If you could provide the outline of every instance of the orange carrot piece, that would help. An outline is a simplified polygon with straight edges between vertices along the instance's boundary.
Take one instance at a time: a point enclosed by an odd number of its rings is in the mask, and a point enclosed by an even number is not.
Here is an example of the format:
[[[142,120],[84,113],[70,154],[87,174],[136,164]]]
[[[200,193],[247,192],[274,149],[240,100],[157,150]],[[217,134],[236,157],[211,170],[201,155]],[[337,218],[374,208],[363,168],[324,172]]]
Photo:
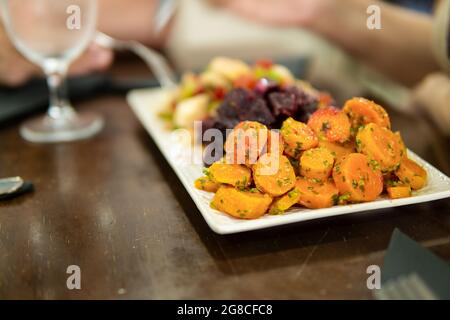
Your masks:
[[[268,134],[269,131],[265,125],[254,121],[245,121],[238,124],[228,136],[225,145],[226,157],[228,163],[239,164],[244,164],[249,166],[255,164],[258,158],[262,155],[267,144]]]
[[[325,148],[331,151],[336,158],[337,159],[339,159],[345,156],[356,152],[356,148],[354,142],[355,141],[350,141],[343,144],[330,142],[326,140],[322,140],[320,141],[319,142],[319,147]]]
[[[236,218],[243,219],[257,219],[266,213],[273,199],[269,195],[258,192],[242,191],[229,186],[222,186],[217,191],[211,203],[211,207],[215,209],[226,213]]]
[[[384,108],[372,101],[362,98],[354,98],[347,101],[344,106],[343,110],[345,114],[349,117],[353,131],[356,135],[358,129],[362,126],[370,123],[374,123],[382,127],[390,129],[390,120],[388,115]]]
[[[313,130],[321,139],[325,139],[331,142],[338,142],[342,143],[346,141],[350,138],[350,131],[351,127],[350,122],[346,114],[339,110],[335,108],[331,107],[320,109],[313,114],[308,122],[308,126],[313,129]]]
[[[406,198],[411,196],[411,187],[408,185],[400,185],[396,186],[393,186],[387,187],[387,192],[390,199],[393,199]]]
[[[283,195],[294,188],[296,178],[294,170],[288,158],[282,155],[276,154],[270,154],[268,153],[263,155],[253,167],[253,175],[255,183],[258,189],[274,197]]]
[[[297,159],[299,158],[301,151],[307,150],[316,147],[318,144],[318,138],[311,128],[310,128],[305,124],[296,120],[289,118],[283,122],[280,132],[282,136],[283,140],[285,144],[285,153],[290,156]]]
[[[330,181],[318,182],[314,180],[305,178],[299,178],[296,183],[296,188],[298,191],[300,196],[299,199],[299,204],[311,209],[315,209],[326,208],[330,207],[337,203],[339,190],[336,187],[334,183]]]
[[[399,135],[395,134],[390,130],[373,123],[371,123],[360,129],[356,137],[356,143],[358,152],[360,152],[368,156],[370,160],[377,162],[383,172],[387,172],[396,170],[400,164],[404,154],[404,146]]]
[[[245,166],[237,164],[229,164],[221,162],[216,162],[210,166],[207,170],[212,181],[217,183],[226,184],[241,188],[245,188],[249,186],[252,181],[251,170]]]
[[[333,179],[341,195],[346,196],[350,202],[366,202],[375,200],[383,191],[383,179],[381,171],[377,168],[371,165],[367,156],[357,153],[353,153],[343,158],[337,162],[333,170]]]
[[[422,188],[426,184],[427,178],[427,174],[426,170],[422,168],[422,167],[412,160],[408,158],[403,158],[399,167],[395,174],[400,180],[406,184],[409,184],[413,190],[417,190]]]
[[[313,179],[322,180],[326,180],[330,175],[335,161],[335,157],[329,149],[323,148],[316,148],[305,151],[300,158],[300,172],[302,176]]]
[[[296,204],[297,204],[300,198],[300,194],[298,190],[295,187],[294,189],[290,191],[286,194],[274,200],[269,210],[269,214],[276,215],[284,213],[287,210]]]
[[[197,189],[208,192],[216,192],[221,185],[222,184],[212,181],[208,176],[204,176],[195,180],[194,185]]]
[[[271,129],[268,133],[267,148],[267,153],[276,153],[283,154],[284,152],[284,141],[280,132],[272,130]]]

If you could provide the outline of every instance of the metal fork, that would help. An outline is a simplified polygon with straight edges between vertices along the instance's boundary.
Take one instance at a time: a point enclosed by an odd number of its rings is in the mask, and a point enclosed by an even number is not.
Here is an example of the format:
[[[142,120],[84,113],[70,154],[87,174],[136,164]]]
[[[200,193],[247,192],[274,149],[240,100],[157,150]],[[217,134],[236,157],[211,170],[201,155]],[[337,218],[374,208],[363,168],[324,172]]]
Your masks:
[[[376,299],[381,300],[435,300],[439,299],[436,296],[426,284],[418,275],[414,273],[408,276],[404,276],[397,278],[399,279],[392,280],[383,285],[381,289],[374,291],[374,295]]]
[[[108,49],[117,50],[128,50],[133,52],[141,58],[148,66],[153,73],[160,84],[162,88],[174,88],[177,84],[175,73],[167,61],[166,58],[156,51],[136,41],[124,41],[115,39],[101,32],[97,32],[94,40],[96,44]]]

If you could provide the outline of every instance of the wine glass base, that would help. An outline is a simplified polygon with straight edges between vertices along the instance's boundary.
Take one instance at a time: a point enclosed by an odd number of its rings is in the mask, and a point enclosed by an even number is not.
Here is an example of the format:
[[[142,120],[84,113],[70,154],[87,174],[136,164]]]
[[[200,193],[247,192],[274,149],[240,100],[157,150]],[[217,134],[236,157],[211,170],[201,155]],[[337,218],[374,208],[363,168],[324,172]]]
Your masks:
[[[76,141],[89,138],[95,135],[101,131],[104,125],[103,119],[101,116],[91,112],[79,112],[69,118],[59,119],[54,119],[47,115],[42,117],[35,118],[27,121],[20,127],[20,134],[25,140],[36,143],[52,143]]]

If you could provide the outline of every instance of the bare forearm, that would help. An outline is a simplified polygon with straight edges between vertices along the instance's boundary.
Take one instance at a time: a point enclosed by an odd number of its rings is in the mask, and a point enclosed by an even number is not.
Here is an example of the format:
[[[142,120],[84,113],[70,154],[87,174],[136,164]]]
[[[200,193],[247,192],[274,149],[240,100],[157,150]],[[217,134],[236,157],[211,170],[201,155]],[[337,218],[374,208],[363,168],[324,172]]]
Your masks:
[[[432,53],[432,19],[425,15],[406,10],[387,4],[376,1],[362,0],[346,0],[342,1],[334,1],[335,5],[322,13],[326,16],[321,19],[314,19],[308,27],[344,48],[352,54],[373,67],[408,85],[414,84],[426,75],[438,68]],[[368,15],[366,11],[370,4],[378,4],[381,9],[381,30],[368,30],[367,25]]]
[[[99,0],[99,30],[119,39],[136,40],[149,45],[158,46],[160,41],[159,37],[154,32],[154,18],[158,3],[158,0]]]

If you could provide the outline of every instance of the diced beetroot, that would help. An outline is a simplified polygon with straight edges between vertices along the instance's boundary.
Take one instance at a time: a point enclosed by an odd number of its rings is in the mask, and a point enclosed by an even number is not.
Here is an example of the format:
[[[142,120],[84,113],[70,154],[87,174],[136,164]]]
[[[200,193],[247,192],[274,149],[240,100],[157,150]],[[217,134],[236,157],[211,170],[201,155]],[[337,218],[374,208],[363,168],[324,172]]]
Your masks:
[[[279,117],[281,115],[288,117],[293,117],[297,113],[298,109],[297,101],[296,97],[293,93],[281,92],[274,92],[269,95],[269,101],[272,108],[272,111],[275,117]]]

